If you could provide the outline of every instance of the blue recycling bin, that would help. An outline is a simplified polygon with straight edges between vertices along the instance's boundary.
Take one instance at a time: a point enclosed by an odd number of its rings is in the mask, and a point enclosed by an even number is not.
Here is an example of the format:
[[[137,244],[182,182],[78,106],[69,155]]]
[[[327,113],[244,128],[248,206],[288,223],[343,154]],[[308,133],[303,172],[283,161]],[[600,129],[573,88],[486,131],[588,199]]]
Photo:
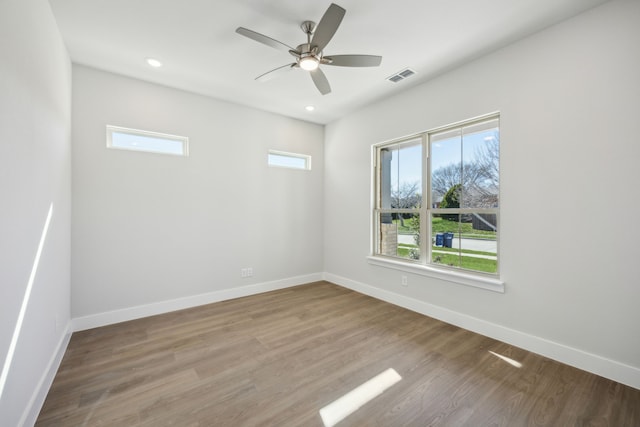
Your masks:
[[[435,239],[435,245],[440,247],[443,246],[444,242],[444,237],[443,233],[437,233]]]
[[[446,232],[448,233],[444,233],[443,238],[443,246],[448,248],[452,248],[452,244],[454,235],[454,233],[450,233]]]

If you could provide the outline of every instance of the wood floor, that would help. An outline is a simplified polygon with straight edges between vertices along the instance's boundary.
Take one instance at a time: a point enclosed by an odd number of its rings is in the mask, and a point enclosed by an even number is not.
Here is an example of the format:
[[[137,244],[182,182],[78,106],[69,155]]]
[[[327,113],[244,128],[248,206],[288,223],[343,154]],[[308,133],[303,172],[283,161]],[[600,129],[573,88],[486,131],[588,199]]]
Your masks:
[[[403,379],[344,419],[339,426],[640,426],[640,391],[523,350],[325,282],[321,282],[74,333],[36,424],[42,426],[324,426],[318,410],[389,368],[393,368]],[[522,364],[519,368],[498,355]]]

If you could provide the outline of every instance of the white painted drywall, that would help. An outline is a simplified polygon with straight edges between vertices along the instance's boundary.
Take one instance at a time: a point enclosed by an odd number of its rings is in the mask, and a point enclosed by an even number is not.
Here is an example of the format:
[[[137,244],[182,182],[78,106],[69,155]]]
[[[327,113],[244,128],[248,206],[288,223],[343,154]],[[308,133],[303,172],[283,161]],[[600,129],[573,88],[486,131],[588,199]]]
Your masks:
[[[521,333],[606,359],[640,373],[640,282],[637,271],[640,240],[639,220],[640,146],[639,140],[640,94],[640,1],[612,1],[386,100],[330,124],[325,131],[325,272],[390,292]],[[501,277],[507,282],[505,295],[369,265],[365,257],[370,254],[371,154],[372,144],[496,111],[501,111]],[[401,287],[401,274],[408,275],[408,288]]]
[[[92,315],[319,272],[323,269],[323,126],[308,123],[81,66],[73,67],[73,214],[72,237],[72,313],[74,318]],[[105,130],[107,124],[189,137],[189,158],[106,149]],[[312,155],[312,171],[304,171],[267,167],[268,149]],[[242,278],[240,269],[253,267],[253,277]]]
[[[0,382],[0,425],[11,426],[32,422],[28,417],[38,410],[44,396],[37,393],[41,388],[48,389],[52,362],[69,328],[70,271],[71,159],[70,127],[71,105],[71,64],[46,0],[3,0],[0,5],[0,367],[7,374]],[[34,264],[48,214],[52,205],[52,213],[38,265]]]

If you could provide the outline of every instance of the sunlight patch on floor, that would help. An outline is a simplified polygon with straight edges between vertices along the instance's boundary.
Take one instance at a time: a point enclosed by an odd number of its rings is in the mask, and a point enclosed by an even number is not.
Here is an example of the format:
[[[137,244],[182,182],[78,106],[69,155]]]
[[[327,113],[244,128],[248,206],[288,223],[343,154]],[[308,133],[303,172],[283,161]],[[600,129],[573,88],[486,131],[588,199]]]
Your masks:
[[[394,369],[390,368],[352,390],[323,408],[319,411],[325,427],[332,427],[365,404],[381,394],[390,387],[400,381],[402,378]]]
[[[523,366],[522,363],[510,358],[494,352],[490,351],[488,352],[497,357],[513,366],[517,368],[521,368]]]

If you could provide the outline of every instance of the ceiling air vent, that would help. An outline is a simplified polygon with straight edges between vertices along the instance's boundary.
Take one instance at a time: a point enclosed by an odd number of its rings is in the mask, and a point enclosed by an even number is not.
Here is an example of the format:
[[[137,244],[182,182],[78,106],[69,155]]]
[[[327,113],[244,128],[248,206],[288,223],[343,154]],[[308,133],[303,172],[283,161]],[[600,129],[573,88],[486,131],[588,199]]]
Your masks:
[[[408,68],[405,69],[400,71],[387,78],[390,81],[396,83],[409,77],[415,74],[416,74],[416,72]]]

